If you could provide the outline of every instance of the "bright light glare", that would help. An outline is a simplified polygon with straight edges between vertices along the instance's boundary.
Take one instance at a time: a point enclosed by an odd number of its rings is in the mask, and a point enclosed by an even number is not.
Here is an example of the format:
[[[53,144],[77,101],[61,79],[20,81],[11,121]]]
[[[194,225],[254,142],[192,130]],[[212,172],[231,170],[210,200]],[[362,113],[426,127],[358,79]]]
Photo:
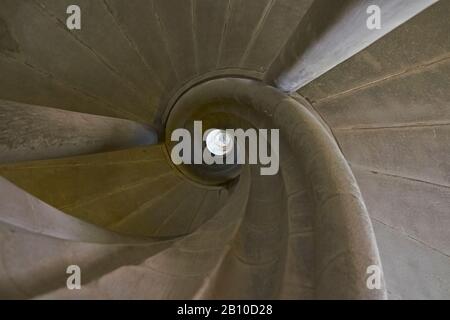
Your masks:
[[[225,130],[215,129],[209,132],[206,138],[206,145],[209,151],[214,155],[218,156],[222,156],[228,154],[233,148],[233,139],[230,134],[228,134]]]

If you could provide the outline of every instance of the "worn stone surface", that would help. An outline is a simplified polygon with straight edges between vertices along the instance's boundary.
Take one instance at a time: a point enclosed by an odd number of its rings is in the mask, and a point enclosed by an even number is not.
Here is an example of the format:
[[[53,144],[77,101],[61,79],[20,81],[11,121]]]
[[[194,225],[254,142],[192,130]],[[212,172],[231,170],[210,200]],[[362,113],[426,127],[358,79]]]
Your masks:
[[[379,245],[387,282],[388,286],[388,291],[392,299],[450,299],[449,283],[450,269],[450,258],[446,255],[431,249],[426,245],[404,235],[396,230],[375,221],[374,228]]]
[[[180,104],[203,105],[202,99],[233,99],[239,107],[233,114],[250,122],[255,110],[263,111],[260,116],[251,120],[260,126],[268,122],[267,116],[285,107],[289,118],[274,117],[275,125],[282,129],[282,171],[273,176],[261,176],[258,167],[244,167],[237,182],[219,187],[204,187],[187,180],[169,164],[162,145],[60,159],[29,162],[1,166],[0,171],[3,176],[34,196],[75,217],[129,237],[151,237],[159,240],[148,249],[148,257],[132,243],[126,247],[131,252],[113,263],[114,269],[104,267],[101,258],[95,264],[92,258],[99,249],[104,256],[109,252],[101,247],[85,248],[80,241],[68,249],[62,260],[46,258],[46,264],[28,267],[31,274],[47,266],[54,277],[27,284],[24,274],[12,271],[19,262],[39,256],[48,257],[48,250],[59,252],[66,247],[64,242],[35,240],[33,248],[39,253],[13,260],[8,249],[3,252],[8,267],[3,278],[14,278],[26,289],[28,296],[76,298],[261,298],[385,298],[384,290],[370,291],[365,288],[365,268],[371,264],[380,264],[371,225],[356,184],[349,168],[329,133],[308,110],[295,100],[258,82],[233,78],[209,81],[180,100]],[[61,269],[65,262],[80,259],[91,280],[83,292],[70,292],[61,285]],[[22,236],[11,236],[5,231],[7,242],[17,238],[16,251],[25,253],[23,244],[38,236],[33,229]],[[167,243],[159,241],[175,238],[172,245],[162,251],[154,251]],[[342,253],[346,259],[344,265],[333,257]],[[11,198],[9,206],[20,200]],[[45,281],[41,290],[35,287]],[[4,292],[15,295],[11,288]],[[4,221],[14,222],[8,215]]]
[[[363,86],[379,82],[384,79],[388,79],[396,75],[401,75],[405,73],[420,73],[421,66],[427,66],[434,61],[438,61],[448,56],[450,49],[450,37],[448,33],[448,14],[450,10],[450,3],[446,1],[440,1],[435,4],[410,20],[364,50],[352,57],[310,84],[301,89],[300,93],[312,101],[318,101],[331,98]],[[430,85],[426,82],[421,82],[422,85]],[[425,92],[430,90],[422,90]]]
[[[0,166],[0,174],[11,182],[0,180],[0,294],[4,298],[235,298],[385,298],[384,292],[366,292],[365,266],[382,262],[389,298],[449,298],[449,156],[448,125],[450,120],[448,87],[450,68],[449,1],[440,1],[355,55],[360,42],[344,42],[342,36],[350,20],[333,19],[341,13],[345,18],[352,12],[334,9],[361,1],[295,0],[97,0],[2,0],[0,16],[0,99],[54,108],[38,110],[28,117],[17,108],[0,109],[1,157],[14,150],[21,160],[41,158],[47,160]],[[273,62],[285,57],[283,45],[298,47],[298,43],[288,41],[292,37],[300,40],[311,59],[303,59],[305,70],[313,71],[312,82],[299,91],[312,105],[299,96],[287,97],[277,90],[251,81],[216,80],[218,84],[199,93],[205,100],[218,104],[225,95],[233,104],[232,108],[218,107],[226,119],[243,119],[257,127],[279,127],[282,136],[281,169],[277,177],[259,177],[245,170],[234,184],[212,189],[193,183],[171,166],[162,145],[55,160],[49,158],[90,153],[135,143],[136,133],[151,123],[162,133],[169,106],[195,92],[197,84],[219,76],[262,78]],[[87,280],[80,292],[65,289],[66,265],[79,263]],[[66,5],[79,4],[82,10],[82,30],[69,32],[65,27]],[[389,5],[406,4],[393,13],[403,18],[414,6],[402,0]],[[136,122],[68,113],[54,113],[56,109],[131,120]],[[320,47],[324,29],[334,31],[325,35],[330,50]],[[351,29],[351,41],[365,33]],[[385,29],[368,37],[370,45]],[[391,30],[391,15],[383,19]],[[356,175],[356,181],[344,156],[349,160]],[[320,77],[316,77],[342,61],[339,65]],[[157,242],[149,241],[148,237],[160,237]],[[368,217],[363,197],[372,221]]]
[[[239,109],[252,108],[270,116],[274,126],[279,128],[282,139],[288,146],[296,168],[300,173],[300,179],[295,181],[306,183],[314,213],[314,247],[303,246],[305,256],[314,252],[314,289],[316,298],[366,298],[381,299],[385,297],[384,287],[379,290],[368,290],[365,281],[367,267],[371,265],[381,265],[371,224],[357,184],[345,159],[329,132],[311,112],[299,102],[272,88],[250,80],[228,78],[208,81],[196,87],[179,99],[168,122],[167,137],[177,122],[182,120],[182,114],[194,114],[200,110],[206,115],[208,109],[214,111],[214,103],[218,104],[222,101],[228,101],[227,108],[231,110],[235,104],[240,104]],[[263,205],[257,202],[275,197],[282,192],[281,188],[271,188],[278,184],[273,177],[260,177],[261,183],[255,183],[256,193],[251,190],[246,213],[251,217],[253,208],[257,205],[262,221],[266,207],[273,207],[270,202]],[[233,260],[233,254],[228,254],[218,272],[225,274],[240,274],[242,259],[239,263]],[[217,295],[223,290],[227,293],[224,297],[230,297],[232,289],[224,286],[227,278],[217,276],[214,283],[219,289]],[[286,178],[289,196],[305,188],[303,183],[297,188],[292,187],[292,180]],[[244,278],[249,277],[247,271],[242,270],[242,285],[243,297],[247,297]],[[254,113],[242,111],[240,117],[248,117],[250,122],[256,121]],[[275,274],[274,262],[266,264],[263,272],[271,272]],[[302,276],[308,278],[308,268],[304,268]],[[166,145],[171,151],[171,141],[167,138]],[[293,162],[285,168],[292,171]],[[306,220],[299,220],[306,225],[312,225]],[[279,208],[275,209],[271,212],[280,212]],[[344,260],[334,260],[338,256]],[[283,164],[290,163],[283,159]]]
[[[369,6],[366,2],[351,0],[332,1],[322,0],[316,0],[313,4],[275,60],[268,71],[265,80],[286,92],[292,92],[296,91],[354,55],[438,1],[436,0],[424,0],[372,1],[370,5],[376,5],[382,17],[382,27],[370,29],[367,24],[368,16],[367,11]]]
[[[157,143],[157,134],[151,127],[127,120],[78,113],[38,106],[21,104],[8,101],[0,100],[0,164],[15,162],[66,157],[99,152],[103,152]]]
[[[441,252],[446,255],[450,255],[450,231],[449,227],[450,217],[448,213],[450,205],[450,188],[415,180],[366,169],[356,167],[352,168],[355,173],[372,219],[385,224],[402,234],[406,234],[413,239],[428,245],[430,249]]]
[[[309,100],[325,122],[329,124],[342,150],[354,169],[370,214],[375,224],[383,226],[390,232],[377,233],[390,298],[427,298],[448,297],[449,284],[445,275],[449,264],[447,258],[435,258],[449,253],[448,233],[450,205],[448,197],[450,152],[448,127],[450,116],[448,105],[450,98],[448,94],[450,44],[448,15],[450,8],[449,1],[440,1],[370,46],[298,91]]]
[[[449,160],[450,148],[450,125],[438,126],[419,126],[354,130],[336,130],[335,134],[348,160],[353,164],[399,176],[444,186],[450,186],[450,164]]]

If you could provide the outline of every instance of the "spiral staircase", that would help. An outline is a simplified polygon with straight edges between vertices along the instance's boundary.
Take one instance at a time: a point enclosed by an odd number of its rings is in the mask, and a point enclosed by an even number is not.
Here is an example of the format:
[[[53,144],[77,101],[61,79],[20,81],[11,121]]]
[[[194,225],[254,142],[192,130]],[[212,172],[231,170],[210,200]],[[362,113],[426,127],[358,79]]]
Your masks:
[[[0,253],[0,299],[427,299],[450,298],[450,19],[450,0],[370,0],[382,8],[382,29],[366,29],[368,2],[353,0],[2,0],[0,4]],[[170,159],[170,134],[174,129],[188,126],[193,120],[204,120],[216,127],[276,128],[280,130],[279,173],[271,176],[260,175],[261,165],[242,165],[236,175],[212,181],[209,166],[175,166]],[[66,7],[75,4],[82,9],[82,29],[69,31],[66,27]],[[70,264],[81,268],[82,289],[69,291],[66,284]],[[372,265],[383,267],[380,289],[367,287],[367,268]]]

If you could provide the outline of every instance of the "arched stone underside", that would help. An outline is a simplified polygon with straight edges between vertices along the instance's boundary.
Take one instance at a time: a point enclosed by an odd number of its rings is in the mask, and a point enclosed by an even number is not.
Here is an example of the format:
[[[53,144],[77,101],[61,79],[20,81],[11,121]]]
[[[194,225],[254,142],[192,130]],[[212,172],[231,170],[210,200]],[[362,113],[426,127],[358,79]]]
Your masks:
[[[365,0],[1,0],[0,15],[0,298],[186,299],[219,298],[242,299],[309,299],[318,298],[391,299],[439,299],[450,297],[450,95],[450,47],[449,24],[450,0],[372,0],[381,10],[382,29],[365,29],[368,15]],[[222,166],[177,166],[172,163],[170,133],[177,128],[190,128],[194,120],[203,120],[204,127],[280,129],[279,172],[272,176],[261,176],[262,165]],[[82,30],[68,31],[65,24],[67,6],[76,4],[82,8]],[[81,267],[81,290],[67,290],[67,269],[71,264]],[[373,274],[373,265],[382,270],[380,290],[369,290],[366,282]]]
[[[257,165],[247,165],[242,168],[238,181],[231,185],[210,187],[194,182],[171,165],[163,146],[157,145],[137,149],[132,163],[159,160],[158,171],[165,167],[164,180],[149,180],[160,185],[169,181],[166,204],[156,193],[150,202],[121,206],[122,215],[112,219],[109,211],[103,215],[97,211],[102,204],[128,192],[138,192],[136,184],[116,190],[107,191],[102,195],[70,205],[58,198],[58,192],[67,196],[72,189],[57,183],[61,176],[75,178],[80,175],[87,177],[81,182],[88,189],[102,175],[98,171],[91,176],[84,172],[94,163],[103,164],[106,156],[110,163],[122,164],[122,174],[133,173],[129,152],[123,161],[124,151],[51,161],[59,170],[49,170],[45,161],[35,162],[32,166],[23,163],[1,167],[0,172],[18,186],[71,215],[118,233],[126,234],[140,244],[108,243],[96,245],[85,243],[83,236],[68,246],[65,240],[28,229],[22,231],[23,225],[11,224],[21,232],[4,231],[5,243],[15,242],[15,259],[3,252],[2,261],[7,267],[2,279],[5,297],[19,295],[18,291],[30,298],[37,295],[47,298],[63,297],[104,298],[307,298],[384,299],[386,295],[383,279],[381,289],[370,290],[366,284],[368,267],[375,265],[382,269],[371,223],[357,184],[346,161],[330,133],[306,107],[287,95],[258,81],[235,78],[223,78],[204,82],[192,88],[179,98],[168,118],[177,119],[177,114],[190,115],[189,110],[218,107],[258,128],[280,128],[280,172],[274,176],[261,176]],[[40,276],[49,292],[28,281],[26,275],[13,267],[37,256],[30,256],[28,242],[32,240],[35,246],[45,248],[36,252],[42,264],[29,264],[33,275],[43,268],[55,270],[66,262],[83,265],[89,275],[89,281],[81,291],[68,291],[59,277]],[[101,260],[95,258],[94,252],[104,250],[114,256],[124,246],[131,251],[120,258],[113,270],[100,268]],[[190,189],[193,216],[185,208],[181,211],[171,204],[185,192]],[[43,258],[58,248],[66,252],[54,261]],[[46,194],[36,187],[42,180],[47,182]],[[138,237],[150,237],[152,242],[144,245]],[[31,181],[25,177],[30,173],[37,177]],[[148,246],[162,249],[145,251]],[[166,134],[171,133],[169,120]],[[145,285],[138,285],[144,278]],[[104,171],[116,175],[115,171]]]
[[[366,285],[367,268],[372,265],[381,266],[375,238],[367,211],[356,181],[351,170],[334,139],[314,115],[303,105],[289,96],[274,88],[254,80],[231,78],[224,78],[205,82],[191,89],[179,99],[168,119],[194,114],[194,110],[207,106],[226,103],[223,107],[228,112],[237,114],[257,127],[266,128],[279,128],[284,149],[280,152],[281,163],[288,154],[295,159],[296,168],[300,171],[314,207],[313,221],[315,233],[314,264],[316,286],[315,290],[317,298],[386,298],[384,284],[382,290],[369,290]],[[167,135],[174,129],[169,124],[166,128]]]

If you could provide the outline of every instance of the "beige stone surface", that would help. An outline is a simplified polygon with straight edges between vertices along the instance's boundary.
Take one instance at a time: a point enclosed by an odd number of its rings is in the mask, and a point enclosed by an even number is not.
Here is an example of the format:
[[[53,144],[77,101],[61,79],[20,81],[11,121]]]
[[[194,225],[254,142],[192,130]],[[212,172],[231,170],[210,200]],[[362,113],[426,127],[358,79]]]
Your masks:
[[[238,298],[329,299],[427,299],[450,298],[450,221],[449,78],[450,70],[449,1],[419,0],[374,1],[390,12],[384,17],[385,29],[371,32],[358,26],[367,18],[363,1],[351,0],[229,0],[1,0],[0,17],[0,298],[165,299]],[[260,176],[257,165],[220,169],[221,175],[207,167],[176,167],[170,162],[168,137],[173,129],[187,126],[194,120],[204,120],[208,125],[281,129],[280,170],[276,176]],[[82,30],[69,32],[65,27],[66,6],[73,3],[82,7]],[[82,291],[66,289],[66,267],[74,263],[82,268]],[[368,265],[383,266],[382,289],[370,291],[366,285]],[[263,82],[276,84],[288,74],[302,89],[289,95]]]

